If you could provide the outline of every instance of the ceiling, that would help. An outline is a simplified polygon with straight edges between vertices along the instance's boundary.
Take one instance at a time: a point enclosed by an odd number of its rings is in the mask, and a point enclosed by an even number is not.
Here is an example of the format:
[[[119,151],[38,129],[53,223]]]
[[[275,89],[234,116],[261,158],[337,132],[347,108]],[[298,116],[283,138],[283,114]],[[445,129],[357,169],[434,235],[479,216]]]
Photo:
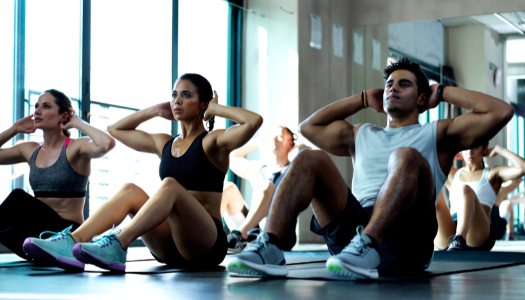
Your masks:
[[[491,28],[497,32],[501,34],[516,34],[517,31],[494,14],[488,14],[490,15],[485,15],[465,17],[442,19],[441,21],[444,27],[453,27],[471,25],[476,25],[483,24]],[[518,11],[514,12],[501,13],[499,14],[515,25],[523,31],[525,31],[525,11]]]

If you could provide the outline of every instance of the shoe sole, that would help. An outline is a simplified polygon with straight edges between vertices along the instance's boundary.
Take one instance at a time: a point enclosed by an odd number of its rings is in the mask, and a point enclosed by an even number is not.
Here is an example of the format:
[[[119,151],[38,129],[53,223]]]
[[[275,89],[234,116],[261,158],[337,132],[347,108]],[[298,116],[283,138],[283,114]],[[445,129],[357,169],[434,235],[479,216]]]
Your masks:
[[[326,267],[329,271],[335,274],[346,277],[357,279],[377,279],[379,278],[377,269],[366,269],[351,265],[345,263],[336,257],[332,257],[327,260]]]
[[[257,264],[234,257],[233,257],[228,260],[226,266],[227,270],[231,273],[235,273],[244,275],[259,276],[265,277],[268,276],[284,277],[288,275],[288,271],[287,266],[261,265]]]
[[[105,262],[99,258],[82,249],[81,244],[77,244],[72,248],[72,253],[75,258],[80,261],[87,264],[91,264],[103,269],[111,271],[120,272],[125,272],[126,266],[119,265],[111,263]]]
[[[84,271],[85,264],[81,262],[73,261],[59,256],[59,255],[48,252],[32,242],[30,238],[26,238],[23,245],[23,250],[27,257],[33,261],[37,263],[44,264],[49,264],[70,271]]]
[[[238,253],[242,252],[243,249],[235,248],[228,248],[228,251]]]

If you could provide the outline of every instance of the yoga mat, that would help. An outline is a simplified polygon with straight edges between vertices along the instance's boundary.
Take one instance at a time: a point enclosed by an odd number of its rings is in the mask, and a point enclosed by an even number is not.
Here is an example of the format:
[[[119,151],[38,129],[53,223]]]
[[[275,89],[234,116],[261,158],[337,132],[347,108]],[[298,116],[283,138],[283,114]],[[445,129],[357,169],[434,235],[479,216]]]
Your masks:
[[[398,281],[432,277],[451,274],[468,272],[486,270],[496,268],[508,267],[523,264],[525,264],[525,253],[517,252],[486,252],[478,251],[444,252],[435,252],[433,260],[428,269],[424,271],[413,273],[397,274],[389,272],[379,272],[379,277],[376,281]],[[364,281],[361,279],[357,279],[339,276],[327,271],[324,263],[311,263],[309,264],[304,264],[288,266],[289,274],[287,278],[300,279],[331,280],[354,281]]]

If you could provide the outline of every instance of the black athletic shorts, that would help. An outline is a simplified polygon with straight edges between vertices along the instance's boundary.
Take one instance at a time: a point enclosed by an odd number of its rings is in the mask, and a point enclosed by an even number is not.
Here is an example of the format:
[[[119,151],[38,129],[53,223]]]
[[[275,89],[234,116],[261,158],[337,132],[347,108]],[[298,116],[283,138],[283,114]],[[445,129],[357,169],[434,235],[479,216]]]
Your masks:
[[[152,253],[154,257],[158,262],[163,263],[169,266],[180,268],[208,268],[217,267],[224,259],[227,253],[227,240],[226,235],[223,230],[223,226],[222,222],[212,217],[213,220],[216,226],[217,234],[217,238],[215,243],[211,249],[200,257],[192,261],[186,260],[180,253],[177,249],[169,255],[169,258],[165,261],[161,260]]]
[[[490,220],[491,224],[491,228],[493,228],[495,237],[496,240],[500,240],[504,238],[506,232],[507,220],[503,218],[501,218],[499,208],[499,206],[494,205],[491,211]]]
[[[433,241],[437,233],[438,228],[435,209],[431,209],[427,214],[413,214],[409,213],[401,218],[391,229],[381,244],[379,251],[381,261],[379,270],[406,271],[423,270],[427,268],[432,259],[434,246]],[[327,244],[330,252],[333,255],[339,254],[350,242],[355,235],[357,226],[366,226],[370,219],[373,211],[373,207],[369,207],[363,208],[353,195],[349,188],[347,204],[344,210],[329,224],[322,229],[314,215],[312,218],[310,228],[312,232],[322,236]]]
[[[494,247],[496,239],[496,237],[493,226],[491,223],[490,227],[490,231],[489,236],[485,242],[480,246],[476,247],[471,247],[467,245],[467,250],[476,251],[489,251]],[[457,227],[457,213],[455,213],[451,216],[453,220]]]
[[[20,189],[15,189],[9,195],[0,205],[0,243],[22,258],[27,259],[22,249],[24,240],[29,237],[39,237],[40,233],[47,231],[59,232],[72,225],[71,232],[78,228],[79,224],[76,222],[62,218],[58,213],[45,203]]]

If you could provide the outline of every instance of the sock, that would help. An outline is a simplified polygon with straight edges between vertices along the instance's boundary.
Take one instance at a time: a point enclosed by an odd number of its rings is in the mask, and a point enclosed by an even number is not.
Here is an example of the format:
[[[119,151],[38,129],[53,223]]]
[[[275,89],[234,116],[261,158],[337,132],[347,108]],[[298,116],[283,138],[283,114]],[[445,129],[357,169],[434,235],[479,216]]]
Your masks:
[[[270,239],[269,241],[270,243],[275,245],[281,250],[282,250],[282,246],[279,237],[272,233],[267,233]]]
[[[240,212],[237,213],[233,215],[224,214],[224,220],[229,229],[232,230],[241,226],[245,220],[245,219],[244,215]]]
[[[377,240],[373,237],[366,234],[361,234],[361,236],[362,240],[364,235],[365,239],[365,241],[372,245],[372,247],[376,249],[377,250],[379,250],[380,246],[380,245]]]

